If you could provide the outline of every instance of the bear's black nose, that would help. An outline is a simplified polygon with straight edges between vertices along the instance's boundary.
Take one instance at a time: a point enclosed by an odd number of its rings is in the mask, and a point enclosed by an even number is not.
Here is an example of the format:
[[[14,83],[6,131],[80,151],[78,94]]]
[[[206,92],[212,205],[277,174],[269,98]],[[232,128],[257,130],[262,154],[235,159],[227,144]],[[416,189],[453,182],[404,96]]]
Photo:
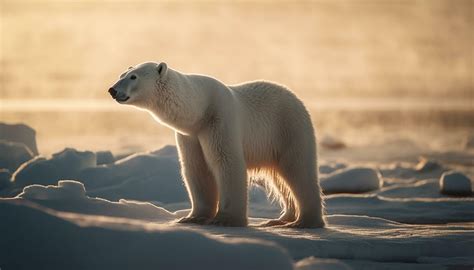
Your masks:
[[[113,98],[116,98],[117,92],[114,88],[110,88],[108,91]]]

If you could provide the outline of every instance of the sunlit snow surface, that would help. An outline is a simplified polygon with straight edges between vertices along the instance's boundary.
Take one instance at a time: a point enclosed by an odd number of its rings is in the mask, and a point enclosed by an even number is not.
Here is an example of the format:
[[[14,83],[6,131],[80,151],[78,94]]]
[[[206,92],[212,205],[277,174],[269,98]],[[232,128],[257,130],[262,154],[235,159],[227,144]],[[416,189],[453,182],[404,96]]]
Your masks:
[[[473,195],[459,196],[447,196],[440,192],[439,179],[443,173],[454,168],[442,163],[426,160],[417,163],[391,164],[380,166],[365,165],[374,170],[364,169],[349,163],[323,163],[323,181],[336,180],[330,186],[334,192],[343,187],[345,192],[325,196],[328,227],[321,229],[264,228],[256,226],[265,219],[277,217],[280,210],[278,206],[269,202],[262,188],[253,187],[250,192],[250,226],[246,228],[232,228],[177,224],[174,220],[187,214],[189,205],[180,176],[175,147],[170,146],[155,152],[141,153],[101,166],[89,166],[92,153],[82,154],[71,149],[59,155],[45,158],[40,162],[57,166],[32,174],[28,166],[21,166],[12,176],[21,176],[24,181],[12,182],[8,188],[2,190],[0,231],[2,235],[0,243],[0,267],[7,269],[30,269],[39,265],[53,269],[256,269],[470,269],[474,264],[474,199]],[[51,185],[51,179],[63,179],[61,174],[74,180],[62,181]],[[58,164],[63,164],[76,169],[63,171]],[[344,184],[345,181],[358,181],[358,185]],[[365,180],[364,176],[373,177],[372,181]],[[75,165],[70,162],[76,162],[87,166]],[[472,177],[469,168],[466,177]],[[360,194],[360,190],[373,190]]]

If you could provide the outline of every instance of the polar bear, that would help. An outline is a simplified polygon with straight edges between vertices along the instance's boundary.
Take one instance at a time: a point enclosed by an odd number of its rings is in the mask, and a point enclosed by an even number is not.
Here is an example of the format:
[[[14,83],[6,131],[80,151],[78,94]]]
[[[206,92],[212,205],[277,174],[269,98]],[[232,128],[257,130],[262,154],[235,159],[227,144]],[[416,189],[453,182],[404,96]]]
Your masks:
[[[225,226],[247,226],[247,214],[249,175],[264,175],[266,185],[281,203],[283,208],[281,216],[277,219],[266,222],[262,226],[281,226],[299,228],[315,228],[324,226],[323,207],[318,178],[315,136],[310,116],[302,102],[286,87],[265,81],[256,81],[235,85],[226,85],[212,77],[195,74],[185,74],[168,67],[166,63],[147,62],[129,68],[109,90],[112,97],[121,104],[131,105],[148,112],[159,122],[173,129],[175,134],[183,176],[192,206],[190,214],[177,222],[186,223],[210,224]]]

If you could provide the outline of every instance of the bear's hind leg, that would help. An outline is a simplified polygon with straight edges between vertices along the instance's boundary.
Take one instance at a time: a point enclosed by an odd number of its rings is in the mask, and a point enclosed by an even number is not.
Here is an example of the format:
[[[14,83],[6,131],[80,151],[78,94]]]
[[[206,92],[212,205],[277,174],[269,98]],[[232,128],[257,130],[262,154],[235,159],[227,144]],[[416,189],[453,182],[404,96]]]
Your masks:
[[[216,215],[218,198],[218,197],[216,184],[212,174],[205,161],[201,147],[197,138],[182,135],[177,133],[176,137],[181,165],[182,173],[190,199],[192,207],[192,209],[188,216],[183,218],[178,221],[180,223],[190,223],[205,224]]]
[[[317,172],[315,167],[316,163],[313,155],[299,155],[295,152],[291,153],[295,155],[288,155],[280,161],[280,167],[281,173],[292,193],[297,205],[297,217],[295,221],[283,225],[284,227],[297,228],[319,228],[324,227],[323,209],[322,200],[320,192],[320,188],[317,177]]]
[[[293,222],[296,220],[295,212],[295,208],[289,208],[285,206],[285,208],[282,214],[279,218],[275,219],[271,219],[265,222],[261,223],[256,226],[260,227],[263,227],[280,226]]]
[[[262,223],[258,224],[257,226],[261,227],[280,226],[292,222],[296,220],[296,214],[295,203],[293,198],[291,192],[285,183],[280,181],[285,181],[280,176],[276,175],[273,177],[274,185],[278,192],[278,196],[283,200],[283,211],[281,215],[278,219],[272,219]]]

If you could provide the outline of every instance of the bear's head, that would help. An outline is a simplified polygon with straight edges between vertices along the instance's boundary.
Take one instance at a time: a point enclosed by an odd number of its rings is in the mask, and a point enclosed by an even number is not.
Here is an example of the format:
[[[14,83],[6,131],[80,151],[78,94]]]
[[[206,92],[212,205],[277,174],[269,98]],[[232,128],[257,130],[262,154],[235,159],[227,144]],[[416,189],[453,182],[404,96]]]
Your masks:
[[[157,87],[163,80],[166,75],[168,69],[166,63],[146,62],[133,67],[131,67],[120,76],[119,79],[108,91],[115,100],[121,104],[133,105],[140,107],[146,107],[146,105],[154,95],[153,94]]]

